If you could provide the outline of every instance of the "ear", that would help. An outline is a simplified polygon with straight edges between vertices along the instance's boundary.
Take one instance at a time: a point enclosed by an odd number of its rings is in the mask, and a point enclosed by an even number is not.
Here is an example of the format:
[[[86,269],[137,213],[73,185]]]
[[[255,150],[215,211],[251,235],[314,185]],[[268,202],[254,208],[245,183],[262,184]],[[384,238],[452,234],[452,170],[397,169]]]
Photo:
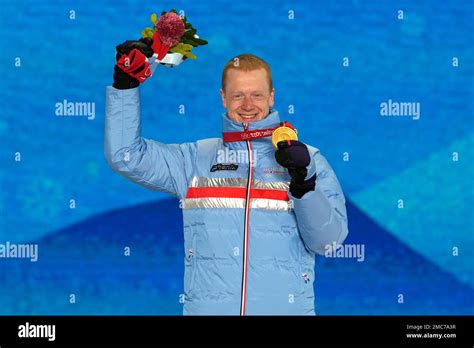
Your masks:
[[[221,87],[220,92],[220,93],[222,101],[223,107],[227,109],[227,105],[225,97],[225,93]]]
[[[274,104],[274,100],[275,90],[273,87],[272,90],[270,94],[269,101],[269,107],[272,108]]]

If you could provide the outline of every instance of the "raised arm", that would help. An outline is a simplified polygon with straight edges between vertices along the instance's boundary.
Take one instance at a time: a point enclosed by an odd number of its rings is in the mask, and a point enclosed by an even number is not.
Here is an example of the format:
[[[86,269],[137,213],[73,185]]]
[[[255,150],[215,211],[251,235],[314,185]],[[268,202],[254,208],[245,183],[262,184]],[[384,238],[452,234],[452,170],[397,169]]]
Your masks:
[[[143,59],[145,55],[149,56],[154,51],[148,51],[143,41],[128,41],[121,45],[117,46],[117,59],[118,63],[115,68],[114,79],[114,85],[106,88],[105,138],[104,149],[105,156],[112,169],[126,178],[149,189],[167,192],[181,198],[185,195],[194,163],[196,147],[196,143],[174,144],[166,144],[141,137],[140,95],[140,76],[146,76],[147,72],[140,72],[139,68],[146,69]],[[132,75],[123,71],[119,61],[126,65],[128,60],[128,66],[135,66]]]

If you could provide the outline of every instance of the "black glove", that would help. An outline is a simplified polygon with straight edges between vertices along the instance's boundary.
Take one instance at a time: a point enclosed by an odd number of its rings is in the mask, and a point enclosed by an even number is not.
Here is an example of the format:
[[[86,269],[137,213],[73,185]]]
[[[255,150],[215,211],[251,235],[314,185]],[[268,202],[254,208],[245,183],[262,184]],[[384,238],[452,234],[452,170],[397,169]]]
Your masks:
[[[275,153],[276,161],[282,166],[288,169],[289,174],[291,178],[289,190],[295,198],[301,198],[306,193],[314,190],[316,182],[316,174],[306,180],[305,179],[307,175],[307,167],[311,161],[310,155],[308,149],[304,143],[294,140],[285,140],[277,143],[278,148]]]
[[[148,38],[142,38],[142,39],[134,41],[129,40],[115,47],[117,51],[116,60],[119,61],[122,56],[127,56],[135,49],[139,50],[145,57],[150,58],[154,53],[151,47],[153,40]],[[140,83],[140,81],[123,70],[116,64],[114,68],[114,80],[113,87],[120,89],[126,89],[138,87]],[[136,75],[148,68],[148,63],[144,64],[138,64],[140,65],[133,73]]]

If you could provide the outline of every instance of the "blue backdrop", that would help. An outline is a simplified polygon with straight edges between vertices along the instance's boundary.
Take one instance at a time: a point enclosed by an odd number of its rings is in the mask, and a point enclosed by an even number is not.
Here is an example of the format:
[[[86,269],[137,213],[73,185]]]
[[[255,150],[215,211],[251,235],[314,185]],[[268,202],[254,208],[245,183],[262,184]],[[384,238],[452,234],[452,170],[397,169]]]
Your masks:
[[[276,110],[299,129],[299,139],[319,148],[335,170],[347,198],[350,232],[347,243],[365,245],[365,260],[317,258],[315,287],[317,314],[474,314],[474,223],[471,208],[474,204],[473,37],[474,1],[197,1],[34,1],[0,0],[0,101],[0,243],[37,243],[39,260],[0,257],[0,314],[181,314],[182,305],[184,254],[181,216],[178,201],[162,193],[146,190],[127,181],[110,170],[103,155],[104,87],[112,82],[115,46],[125,40],[140,37],[141,30],[149,24],[149,14],[173,8],[183,11],[209,45],[196,48],[197,61],[188,60],[175,69],[159,67],[152,79],[142,86],[143,136],[172,144],[220,136],[220,116],[223,110],[218,93],[222,68],[229,59],[240,53],[253,53],[268,61],[272,68],[276,95]],[[95,103],[95,117],[57,117],[55,103],[72,102]],[[381,102],[420,103],[420,117],[382,117]]]

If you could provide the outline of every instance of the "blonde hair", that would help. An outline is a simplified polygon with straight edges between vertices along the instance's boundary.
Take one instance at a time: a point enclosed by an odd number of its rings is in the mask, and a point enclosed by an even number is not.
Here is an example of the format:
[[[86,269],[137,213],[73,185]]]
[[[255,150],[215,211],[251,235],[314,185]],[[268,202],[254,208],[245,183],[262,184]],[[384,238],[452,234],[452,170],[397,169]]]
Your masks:
[[[231,59],[225,66],[222,75],[222,88],[225,92],[225,85],[227,77],[227,72],[231,69],[240,69],[244,71],[250,71],[257,70],[263,68],[267,72],[267,76],[270,92],[273,88],[272,81],[272,76],[270,67],[267,62],[260,58],[252,54],[241,54]]]

